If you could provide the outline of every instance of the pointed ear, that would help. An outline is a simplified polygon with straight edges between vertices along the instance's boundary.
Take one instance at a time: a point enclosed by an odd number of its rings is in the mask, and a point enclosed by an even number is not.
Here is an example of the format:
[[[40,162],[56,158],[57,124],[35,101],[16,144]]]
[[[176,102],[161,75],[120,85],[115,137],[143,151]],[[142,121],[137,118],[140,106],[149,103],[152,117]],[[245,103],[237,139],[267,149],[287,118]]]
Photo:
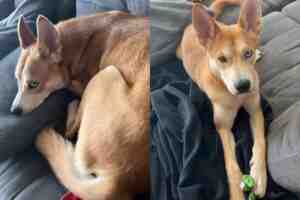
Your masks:
[[[207,47],[215,38],[219,30],[219,28],[210,12],[199,3],[194,3],[192,10],[192,22],[195,29],[197,33],[199,40],[203,46]]]
[[[26,24],[25,20],[23,16],[20,16],[18,23],[17,32],[18,30],[18,37],[21,48],[25,49],[26,48],[36,42],[35,36],[34,35],[27,24]]]
[[[259,35],[261,27],[261,19],[262,11],[261,4],[261,0],[244,0],[241,6],[239,21],[239,25],[243,30],[247,32],[251,32],[257,35]]]
[[[45,16],[39,15],[37,19],[37,40],[39,49],[42,54],[47,56],[53,53],[57,53],[60,49],[59,35],[55,27]]]

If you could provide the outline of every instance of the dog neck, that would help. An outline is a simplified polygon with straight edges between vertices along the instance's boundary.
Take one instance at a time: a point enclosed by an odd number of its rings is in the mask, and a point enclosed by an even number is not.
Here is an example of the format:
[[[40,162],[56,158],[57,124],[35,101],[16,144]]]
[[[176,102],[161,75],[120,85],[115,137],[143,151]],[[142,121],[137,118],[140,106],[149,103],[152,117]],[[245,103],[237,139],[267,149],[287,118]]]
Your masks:
[[[70,88],[79,87],[72,85],[75,82],[81,85],[81,87],[85,87],[88,82],[91,78],[98,70],[101,58],[105,48],[105,42],[108,36],[108,31],[103,31],[108,29],[109,24],[103,22],[98,17],[94,16],[94,20],[91,16],[89,20],[87,16],[77,20],[71,20],[57,25],[57,29],[60,36],[62,47],[62,65],[64,68],[66,78],[71,85]],[[86,20],[91,23],[80,23],[80,20]],[[94,22],[98,18],[99,23]],[[95,42],[98,42],[96,47]]]

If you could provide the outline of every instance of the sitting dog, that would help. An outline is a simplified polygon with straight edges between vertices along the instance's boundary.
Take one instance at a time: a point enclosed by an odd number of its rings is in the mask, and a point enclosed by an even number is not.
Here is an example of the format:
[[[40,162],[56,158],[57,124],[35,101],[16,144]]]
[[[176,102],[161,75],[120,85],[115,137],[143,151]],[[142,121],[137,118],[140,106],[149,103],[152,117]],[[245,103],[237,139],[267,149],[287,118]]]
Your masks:
[[[254,178],[256,185],[254,189],[255,194],[259,197],[263,197],[265,195],[267,183],[266,160],[266,146],[264,128],[264,119],[260,104],[259,80],[258,75],[255,69],[255,63],[257,59],[256,50],[259,45],[261,6],[259,0],[243,0],[242,4],[239,0],[215,0],[211,6],[209,11],[199,3],[194,3],[192,11],[192,24],[185,29],[181,42],[177,50],[177,56],[182,59],[185,68],[188,74],[207,95],[212,102],[214,114],[214,123],[223,144],[225,164],[230,190],[229,192],[231,200],[243,200],[244,196],[240,186],[242,175],[236,159],[235,150],[235,141],[231,130],[237,113],[240,108],[244,107],[250,116],[250,121],[254,142],[252,154],[250,175]],[[237,23],[229,26],[215,20],[216,16],[212,15],[211,11],[217,15],[226,4],[241,4],[240,16]]]
[[[135,194],[149,191],[149,149],[148,132],[149,122],[148,118],[149,108],[149,61],[148,57],[149,39],[148,22],[146,18],[136,17],[120,12],[108,12],[70,20],[54,26],[43,15],[37,18],[37,38],[31,33],[22,17],[19,22],[19,37],[22,50],[16,71],[19,89],[11,110],[15,113],[27,113],[38,107],[50,93],[62,88],[68,88],[83,97],[80,104],[75,101],[69,104],[66,137],[73,137],[78,131],[78,139],[75,146],[61,136],[52,128],[45,128],[37,138],[36,143],[37,148],[48,161],[58,179],[72,192],[84,200],[132,200]]]

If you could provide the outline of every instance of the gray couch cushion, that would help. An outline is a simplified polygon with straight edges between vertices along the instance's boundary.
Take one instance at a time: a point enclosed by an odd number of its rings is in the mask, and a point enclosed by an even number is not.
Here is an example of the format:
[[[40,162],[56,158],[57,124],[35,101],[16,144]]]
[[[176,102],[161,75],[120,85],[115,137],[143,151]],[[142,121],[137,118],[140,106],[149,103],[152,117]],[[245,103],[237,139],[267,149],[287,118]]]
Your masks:
[[[300,147],[299,143],[300,139],[300,125],[299,121],[300,117],[300,102],[297,102],[275,119],[271,125],[270,129],[270,133],[268,137],[269,145],[268,150],[269,160],[268,158],[269,169],[271,173],[274,180],[281,185],[287,189],[296,193],[300,198],[300,175],[299,171],[300,157]]]
[[[13,1],[1,0],[0,1],[0,7],[1,11],[0,16],[0,20],[4,19],[6,17],[13,11],[14,7],[14,3]]]
[[[263,94],[267,97],[271,104],[273,109],[274,115],[276,117],[290,106],[296,101],[300,99],[299,77],[298,73],[300,72],[299,64],[300,58],[299,59],[300,52],[299,43],[300,27],[291,30],[286,32],[274,38],[261,49],[264,51],[264,57],[261,63],[256,67],[260,73]]]
[[[263,16],[275,11],[279,11],[284,7],[289,4],[295,1],[296,0],[263,0],[262,3],[262,11]],[[236,22],[237,17],[239,12],[239,8],[235,6],[231,7],[232,6],[227,6],[229,7],[225,8],[224,13],[220,18],[221,21],[224,21],[228,23],[232,23]]]
[[[285,16],[283,13],[279,12],[272,12],[264,17],[262,23],[262,27],[261,41],[261,45],[264,45],[272,39],[279,35],[296,28],[300,25],[293,20]]]
[[[300,8],[300,2],[295,2],[285,7],[282,12],[273,12],[264,17],[263,23],[262,40],[264,56],[261,62],[258,64],[257,69],[259,71],[263,94],[268,98],[271,103],[275,117],[279,116],[284,111],[300,98],[300,86],[298,72],[299,74],[300,48],[299,49],[300,41],[299,39],[300,35],[300,25],[296,18],[291,18],[291,16],[296,16],[295,12]]]
[[[299,12],[300,8],[300,2],[296,1],[283,8],[281,12],[273,12],[265,16],[263,20],[262,45],[262,49],[264,53],[263,59],[258,64],[257,69],[260,75],[262,88],[262,92],[270,102],[274,113],[274,120],[271,124],[268,137],[268,162],[269,170],[273,178],[278,184],[300,196],[300,175],[298,170],[300,166],[300,126],[299,122],[300,118],[300,16]]]
[[[9,200],[13,199],[18,200],[59,200],[65,191],[57,181],[50,171],[49,167],[45,160],[34,150],[26,150],[24,153],[14,157],[4,162],[0,166],[0,200]]]
[[[76,6],[77,16],[89,15],[98,12],[108,11],[115,10],[120,10],[128,12],[134,15],[144,16],[148,16],[149,6],[149,0],[77,0],[76,2]]]

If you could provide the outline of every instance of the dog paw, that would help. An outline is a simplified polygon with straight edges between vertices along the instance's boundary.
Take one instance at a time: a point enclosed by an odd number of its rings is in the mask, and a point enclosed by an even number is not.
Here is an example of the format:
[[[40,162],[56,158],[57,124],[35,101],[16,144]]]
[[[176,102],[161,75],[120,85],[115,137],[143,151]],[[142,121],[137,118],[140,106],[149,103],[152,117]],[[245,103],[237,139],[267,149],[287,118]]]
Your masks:
[[[263,51],[259,49],[256,49],[255,53],[256,57],[254,58],[256,58],[256,62],[260,61],[262,59],[263,55]]]
[[[230,194],[230,200],[244,200],[245,198],[244,199],[244,194],[240,188],[238,188],[235,192]]]
[[[242,174],[238,165],[236,164],[232,164],[230,168],[231,168],[230,172],[228,171],[229,190],[230,194],[230,200],[244,200],[244,194],[241,188],[240,189],[240,184],[242,180]]]
[[[230,200],[244,200],[244,194],[240,187],[238,185],[234,188],[230,189]]]
[[[35,145],[38,151],[44,155],[46,156],[50,156],[55,155],[53,156],[59,155],[63,146],[64,146],[66,142],[62,136],[52,128],[45,128],[40,132],[35,141]]]
[[[76,122],[77,112],[79,105],[79,100],[73,100],[68,106],[68,114],[66,128],[65,136],[70,139],[70,138],[74,137],[77,130],[77,125],[75,124]]]
[[[254,193],[260,198],[264,197],[266,192],[267,186],[267,171],[265,162],[261,160],[253,159],[252,159],[250,163],[251,163],[251,167],[250,174],[252,176],[255,181]]]

